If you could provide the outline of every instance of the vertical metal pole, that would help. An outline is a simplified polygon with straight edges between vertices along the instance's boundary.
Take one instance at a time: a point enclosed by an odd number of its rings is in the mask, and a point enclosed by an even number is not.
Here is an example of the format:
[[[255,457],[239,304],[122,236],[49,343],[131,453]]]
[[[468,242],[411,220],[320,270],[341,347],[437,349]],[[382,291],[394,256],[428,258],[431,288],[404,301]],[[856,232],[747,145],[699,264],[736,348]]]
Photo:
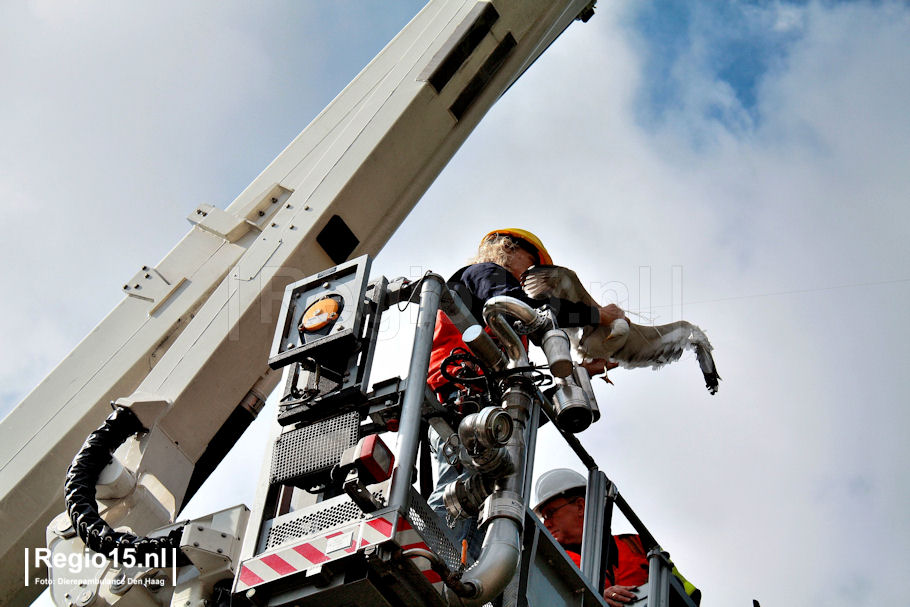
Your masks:
[[[539,398],[535,397],[532,401],[528,430],[527,446],[526,451],[524,485],[522,491],[526,504],[531,496],[532,478],[536,452],[538,427],[539,427],[540,411]]]
[[[419,435],[419,482],[420,494],[425,500],[429,499],[434,487],[432,471],[432,455],[429,446],[428,434],[429,424],[422,420]]]
[[[648,552],[649,566],[649,575],[648,584],[649,588],[648,607],[668,607],[669,603],[669,576],[671,572],[668,553],[662,551],[657,547]]]
[[[581,568],[584,575],[596,588],[603,588],[597,584],[603,574],[601,566],[601,560],[604,532],[604,506],[608,481],[606,475],[597,468],[593,468],[588,470],[582,544],[581,549]]]
[[[606,494],[606,502],[603,508],[604,513],[603,534],[601,541],[601,550],[600,573],[594,588],[604,588],[607,577],[606,573],[610,563],[612,546],[612,520],[613,508],[617,492],[616,485],[606,478],[607,485]]]
[[[421,409],[424,397],[436,317],[439,306],[441,293],[446,284],[439,275],[429,274],[422,279],[418,315],[399,427],[396,445],[397,457],[390,490],[390,506],[400,509],[407,503],[412,473],[416,463],[421,421]]]

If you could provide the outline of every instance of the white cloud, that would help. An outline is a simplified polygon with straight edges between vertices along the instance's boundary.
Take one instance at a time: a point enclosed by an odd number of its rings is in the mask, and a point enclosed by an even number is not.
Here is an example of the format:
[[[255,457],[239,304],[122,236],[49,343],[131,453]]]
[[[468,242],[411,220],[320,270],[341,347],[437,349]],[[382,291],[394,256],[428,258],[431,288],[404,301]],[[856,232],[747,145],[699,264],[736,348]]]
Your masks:
[[[801,8],[788,3],[776,2],[773,8],[774,19],[773,30],[779,32],[790,32],[802,30],[805,24],[804,12]]]
[[[706,592],[705,605],[748,604],[748,599],[780,600],[767,589],[771,579],[792,604],[849,604],[862,588],[869,602],[897,598],[889,589],[865,583],[876,573],[849,555],[873,555],[883,534],[907,548],[910,531],[899,513],[909,479],[898,463],[908,455],[892,428],[905,427],[907,416],[898,405],[907,386],[897,361],[905,357],[890,346],[909,337],[899,320],[907,299],[908,282],[765,297],[728,298],[906,278],[907,173],[903,168],[909,124],[903,109],[910,97],[905,81],[907,23],[895,6],[811,6],[806,11],[806,29],[782,65],[764,77],[757,102],[763,120],[753,129],[733,130],[705,118],[705,100],[723,98],[725,85],[692,73],[664,128],[644,130],[636,121],[634,89],[642,82],[627,36],[605,10],[587,25],[574,28],[508,95],[426,198],[434,210],[417,209],[427,223],[458,189],[460,216],[470,228],[482,222],[526,225],[539,231],[558,262],[570,263],[586,281],[622,281],[636,294],[639,265],[651,265],[654,302],[670,303],[670,266],[684,265],[686,300],[719,302],[684,306],[685,315],[710,331],[723,381],[717,398],[705,397],[692,359],[660,372],[614,372],[615,387],[601,390],[604,421],[582,436],[654,530]],[[858,492],[817,497],[819,488],[842,478],[845,465]],[[471,175],[480,201],[463,197],[464,175]],[[692,146],[691,132],[710,134],[709,145]],[[516,204],[489,211],[486,200],[516,200]],[[845,538],[838,529],[856,530]]]
[[[683,314],[709,331],[723,380],[718,396],[709,398],[691,357],[657,372],[614,371],[615,386],[598,385],[604,419],[581,437],[643,518],[705,594],[704,606],[762,604],[872,604],[896,601],[898,589],[879,580],[899,577],[900,562],[883,549],[910,549],[905,510],[910,485],[902,429],[908,427],[903,345],[910,338],[902,320],[908,297],[906,240],[908,179],[910,22],[903,3],[774,5],[765,27],[800,34],[781,62],[765,75],[757,90],[758,122],[738,130],[704,117],[709,102],[737,111],[729,90],[691,62],[678,73],[683,87],[661,126],[639,123],[645,63],[629,22],[637,2],[605,3],[589,24],[575,24],[498,104],[388,244],[374,267],[389,276],[411,273],[414,267],[453,272],[487,230],[511,224],[538,231],[556,260],[639,304],[642,266],[650,267],[650,299],[661,323],[671,315],[673,266],[683,266]],[[285,142],[277,126],[259,141],[243,122],[278,113],[286,123],[302,120],[286,103],[260,108],[266,97],[246,87],[251,81],[270,91],[285,76],[272,72],[277,50],[239,22],[165,27],[166,16],[148,8],[111,41],[81,51],[72,31],[57,44],[22,40],[23,61],[1,65],[23,92],[5,99],[0,118],[6,134],[0,157],[10,176],[0,178],[0,210],[16,224],[0,253],[23,262],[3,267],[3,282],[17,289],[3,301],[1,381],[20,396],[119,299],[119,284],[137,265],[158,258],[185,229],[182,218],[194,203],[207,199],[223,206],[255,173]],[[280,55],[332,57],[319,39]],[[61,9],[50,16],[64,24],[80,18]],[[306,73],[311,63],[293,63]]]

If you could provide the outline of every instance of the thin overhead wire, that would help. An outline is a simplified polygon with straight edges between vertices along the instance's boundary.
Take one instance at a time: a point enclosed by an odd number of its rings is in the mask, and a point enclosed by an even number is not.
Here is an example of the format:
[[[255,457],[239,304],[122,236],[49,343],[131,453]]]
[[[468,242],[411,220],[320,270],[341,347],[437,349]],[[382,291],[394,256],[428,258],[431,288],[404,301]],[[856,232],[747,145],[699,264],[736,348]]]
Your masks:
[[[805,289],[801,289],[752,294],[693,301],[685,301],[680,304],[673,304],[650,306],[651,309],[665,308],[669,308],[681,305],[689,306],[693,305],[759,298],[828,291],[852,288],[878,286],[905,283],[910,283],[910,278],[892,280],[845,284]]]

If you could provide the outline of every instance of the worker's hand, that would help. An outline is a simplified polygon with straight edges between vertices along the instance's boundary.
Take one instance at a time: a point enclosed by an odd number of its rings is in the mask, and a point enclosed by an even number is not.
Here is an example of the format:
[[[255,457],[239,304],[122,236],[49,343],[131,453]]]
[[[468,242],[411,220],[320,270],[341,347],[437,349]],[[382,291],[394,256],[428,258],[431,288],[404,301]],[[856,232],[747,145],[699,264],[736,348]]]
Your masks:
[[[619,607],[627,604],[637,599],[637,595],[633,592],[639,589],[635,586],[625,586],[617,585],[607,588],[604,592],[604,598],[607,604],[613,607]]]
[[[614,321],[618,319],[627,319],[623,310],[614,304],[609,304],[599,309],[599,319],[601,325],[609,326]]]
[[[594,377],[600,374],[615,368],[619,366],[619,364],[615,362],[610,362],[605,359],[595,359],[587,360],[587,359],[580,364],[588,372],[589,376]]]

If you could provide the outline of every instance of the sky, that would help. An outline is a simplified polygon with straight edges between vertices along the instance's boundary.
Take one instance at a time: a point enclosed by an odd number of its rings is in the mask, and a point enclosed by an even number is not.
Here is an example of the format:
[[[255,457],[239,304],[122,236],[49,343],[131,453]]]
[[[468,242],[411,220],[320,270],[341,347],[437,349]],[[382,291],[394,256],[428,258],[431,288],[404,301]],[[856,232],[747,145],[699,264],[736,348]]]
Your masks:
[[[901,602],[910,549],[907,380],[909,326],[901,320],[910,298],[910,169],[910,5],[893,1],[810,1],[610,0],[585,24],[575,23],[493,108],[378,256],[373,274],[418,276],[428,269],[449,276],[470,256],[482,235],[494,228],[520,226],[538,234],[557,263],[572,267],[601,303],[616,302],[642,323],[688,319],[708,332],[722,380],[717,396],[707,394],[693,355],[659,371],[618,369],[596,387],[602,420],[578,436],[688,578],[703,590],[705,607],[743,605],[872,605]],[[4,219],[0,272],[0,416],[12,409],[121,299],[120,285],[142,265],[160,260],[189,228],[184,218],[202,201],[224,208],[344,86],[421,7],[420,1],[120,3],[31,0],[0,4],[0,213]],[[190,507],[194,515],[252,501],[270,406],[233,452],[234,475],[218,470]],[[411,314],[388,320],[382,342],[402,369]],[[568,462],[558,439],[543,431],[536,472]]]

